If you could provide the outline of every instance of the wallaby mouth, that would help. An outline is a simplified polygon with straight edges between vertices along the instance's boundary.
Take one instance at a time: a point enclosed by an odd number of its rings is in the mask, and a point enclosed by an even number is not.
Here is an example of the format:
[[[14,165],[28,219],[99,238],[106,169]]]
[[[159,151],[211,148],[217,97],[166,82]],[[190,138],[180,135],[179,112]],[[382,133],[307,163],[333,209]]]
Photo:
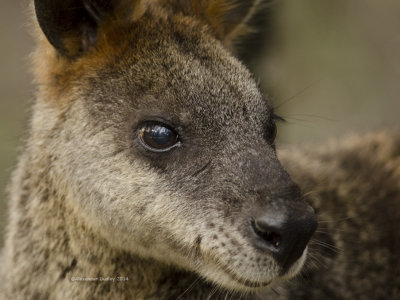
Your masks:
[[[295,192],[291,193],[296,197],[276,200],[270,203],[264,200],[264,205],[260,207],[259,202],[253,202],[252,208],[243,208],[238,215],[220,218],[221,222],[217,225],[218,220],[214,220],[212,225],[211,240],[204,236],[198,258],[208,267],[207,274],[215,282],[229,288],[239,291],[254,291],[267,288],[276,282],[289,279],[297,275],[302,269],[307,259],[309,242],[317,227],[317,218],[314,211],[300,196],[297,186],[293,185]]]
[[[219,265],[231,278],[231,279],[239,284],[249,288],[253,288],[257,289],[260,288],[264,288],[270,285],[272,281],[271,280],[265,281],[254,281],[241,277],[241,275],[236,273],[229,268],[229,267],[219,263]]]

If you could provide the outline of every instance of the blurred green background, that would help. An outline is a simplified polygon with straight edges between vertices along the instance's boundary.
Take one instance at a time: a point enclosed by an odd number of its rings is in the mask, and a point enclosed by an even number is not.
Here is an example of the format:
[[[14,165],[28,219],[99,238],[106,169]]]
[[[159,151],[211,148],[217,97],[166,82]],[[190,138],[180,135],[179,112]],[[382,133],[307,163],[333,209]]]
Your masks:
[[[270,94],[279,113],[288,121],[280,126],[279,143],[317,142],[332,137],[342,136],[354,131],[362,131],[399,125],[400,101],[400,0],[302,0],[277,0],[268,8],[270,19],[270,33],[262,52],[254,48],[254,57],[251,57],[251,49],[246,49],[250,55],[252,69],[260,79],[261,87]],[[0,246],[6,220],[5,201],[5,190],[25,135],[29,116],[29,103],[33,97],[34,88],[31,83],[28,56],[33,46],[32,40],[28,33],[28,25],[26,13],[28,0],[0,0]]]

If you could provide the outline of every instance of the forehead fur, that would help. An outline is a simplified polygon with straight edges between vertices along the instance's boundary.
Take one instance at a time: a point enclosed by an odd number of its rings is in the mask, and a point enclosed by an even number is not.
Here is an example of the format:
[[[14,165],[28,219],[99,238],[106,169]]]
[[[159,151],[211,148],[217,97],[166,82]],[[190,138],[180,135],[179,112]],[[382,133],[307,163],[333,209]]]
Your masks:
[[[259,110],[266,106],[252,77],[245,67],[224,47],[223,43],[214,36],[208,27],[193,17],[180,14],[174,14],[169,10],[150,5],[140,19],[131,23],[110,22],[103,24],[99,30],[99,39],[97,45],[86,54],[73,60],[60,56],[44,38],[36,54],[36,73],[39,83],[46,87],[41,98],[52,102],[56,105],[68,106],[70,102],[78,99],[70,92],[75,90],[78,95],[80,90],[94,84],[103,89],[102,94],[107,93],[103,86],[109,86],[112,78],[115,85],[123,85],[126,92],[131,93],[131,97],[142,95],[152,95],[158,98],[157,105],[164,104],[170,106],[189,99],[198,100],[200,93],[202,101],[195,101],[198,108],[207,99],[213,99],[231,111],[248,110],[242,105],[246,100],[254,102],[247,109]],[[237,105],[241,107],[235,106],[234,99],[240,99]],[[220,111],[228,115],[232,113]]]

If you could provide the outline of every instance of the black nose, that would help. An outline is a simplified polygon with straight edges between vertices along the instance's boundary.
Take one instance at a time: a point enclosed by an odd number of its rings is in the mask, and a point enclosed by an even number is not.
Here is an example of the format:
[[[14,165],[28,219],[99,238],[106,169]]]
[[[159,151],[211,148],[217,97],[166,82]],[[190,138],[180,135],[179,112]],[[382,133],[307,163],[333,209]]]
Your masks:
[[[292,216],[283,213],[279,213],[271,211],[263,214],[252,221],[252,227],[257,236],[255,243],[260,249],[270,251],[275,258],[285,271],[297,260],[300,258],[317,226],[317,221],[315,213],[311,209],[307,209],[305,212],[292,214]]]

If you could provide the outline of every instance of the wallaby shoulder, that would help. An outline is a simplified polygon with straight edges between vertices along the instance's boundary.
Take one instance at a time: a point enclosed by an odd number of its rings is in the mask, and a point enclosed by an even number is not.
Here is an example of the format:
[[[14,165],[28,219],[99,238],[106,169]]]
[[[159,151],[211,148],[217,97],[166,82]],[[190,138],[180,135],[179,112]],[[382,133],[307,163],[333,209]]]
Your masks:
[[[293,147],[280,153],[280,157],[295,181],[308,193],[319,217],[319,226],[310,246],[311,264],[304,271],[304,277],[299,279],[299,284],[292,289],[294,299],[397,299],[400,295],[400,258],[397,253],[400,246],[400,233],[398,226],[400,219],[400,134],[396,129],[362,134],[354,134],[346,138],[333,140],[323,145],[310,145],[297,148]]]

